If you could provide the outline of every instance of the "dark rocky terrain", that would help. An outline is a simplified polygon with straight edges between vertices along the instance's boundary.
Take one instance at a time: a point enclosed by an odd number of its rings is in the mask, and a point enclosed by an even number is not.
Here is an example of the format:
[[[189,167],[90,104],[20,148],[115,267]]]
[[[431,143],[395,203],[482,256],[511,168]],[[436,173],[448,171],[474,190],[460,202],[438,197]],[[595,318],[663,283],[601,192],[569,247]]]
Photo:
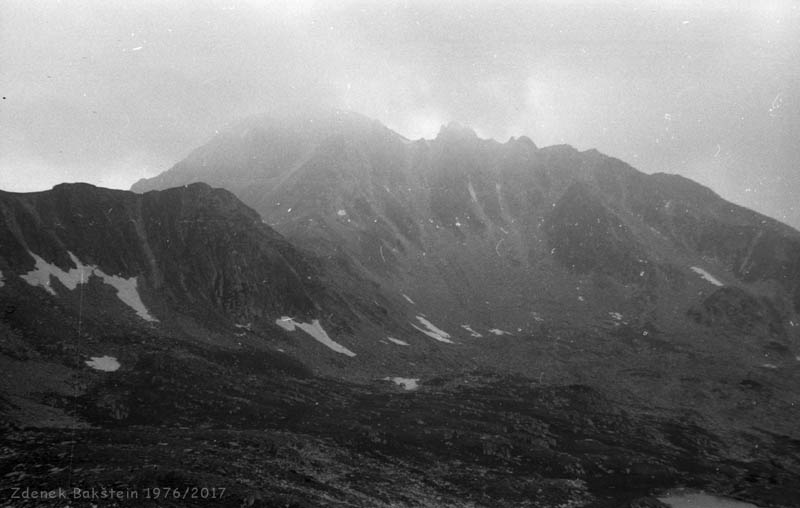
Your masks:
[[[63,501],[10,499],[14,488],[112,487],[154,497],[154,488],[225,488],[222,499],[144,499],[104,502],[103,506],[660,506],[654,495],[687,486],[774,507],[800,506],[800,437],[796,423],[800,417],[800,232],[723,200],[711,191],[679,176],[642,174],[619,160],[565,146],[539,148],[526,137],[498,144],[457,125],[446,126],[435,140],[409,141],[373,121],[348,113],[298,120],[251,119],[223,133],[160,176],[133,186],[139,194],[76,184],[34,194],[0,193],[0,407],[4,420],[0,454],[1,502],[11,506],[64,506]]]

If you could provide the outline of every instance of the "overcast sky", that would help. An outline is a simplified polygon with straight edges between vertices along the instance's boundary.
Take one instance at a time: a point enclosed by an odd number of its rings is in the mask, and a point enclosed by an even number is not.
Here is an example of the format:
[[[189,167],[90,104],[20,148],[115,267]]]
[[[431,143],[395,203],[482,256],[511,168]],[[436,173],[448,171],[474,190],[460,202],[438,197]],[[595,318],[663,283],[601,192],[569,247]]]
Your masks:
[[[232,1],[72,1],[0,0],[0,189],[22,191],[46,189],[61,181],[84,181],[108,187],[128,188],[136,179],[161,173],[227,125],[251,114],[316,107],[349,108],[379,120],[409,138],[434,137],[441,124],[454,120],[471,126],[482,136],[502,140],[525,133],[540,146],[566,142],[580,149],[597,148],[648,173],[663,171],[682,174],[711,187],[724,197],[800,227],[800,62],[800,6],[792,0],[714,1],[424,1],[248,2]]]

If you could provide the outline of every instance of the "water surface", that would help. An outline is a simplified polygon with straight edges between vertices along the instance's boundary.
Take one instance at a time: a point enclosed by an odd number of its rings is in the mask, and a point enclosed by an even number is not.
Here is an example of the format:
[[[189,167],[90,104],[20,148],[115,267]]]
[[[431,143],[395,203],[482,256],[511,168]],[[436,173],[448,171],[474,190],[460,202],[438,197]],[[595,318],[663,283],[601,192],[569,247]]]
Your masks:
[[[760,508],[755,505],[748,503],[726,498],[711,495],[703,493],[676,491],[658,499],[674,508]]]

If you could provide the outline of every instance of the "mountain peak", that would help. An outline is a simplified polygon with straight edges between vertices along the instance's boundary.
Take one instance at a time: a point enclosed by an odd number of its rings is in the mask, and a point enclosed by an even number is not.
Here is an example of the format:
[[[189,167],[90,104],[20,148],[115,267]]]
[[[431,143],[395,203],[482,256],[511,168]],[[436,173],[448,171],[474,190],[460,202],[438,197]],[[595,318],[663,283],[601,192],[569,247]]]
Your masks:
[[[518,138],[514,137],[513,136],[509,138],[508,143],[513,143],[520,144],[534,150],[538,150],[538,146],[534,143],[532,139],[527,136],[523,135]]]
[[[469,127],[454,121],[452,121],[444,125],[442,125],[436,138],[437,140],[446,139],[455,139],[459,140],[478,139],[477,133],[473,129]]]

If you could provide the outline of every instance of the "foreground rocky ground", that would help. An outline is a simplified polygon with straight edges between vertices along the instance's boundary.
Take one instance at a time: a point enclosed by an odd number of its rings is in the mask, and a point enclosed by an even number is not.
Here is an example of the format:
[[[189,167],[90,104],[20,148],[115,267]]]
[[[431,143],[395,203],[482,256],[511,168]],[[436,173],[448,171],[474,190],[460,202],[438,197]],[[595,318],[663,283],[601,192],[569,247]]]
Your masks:
[[[303,221],[295,221],[301,202],[289,218],[308,234],[334,231],[322,247],[350,246],[329,254],[312,238],[294,238],[310,250],[297,248],[228,192],[201,184],[142,195],[69,184],[44,193],[0,196],[0,447],[0,506],[403,506],[660,507],[654,496],[674,487],[696,488],[774,508],[800,506],[800,432],[800,364],[796,288],[800,234],[728,205],[699,189],[686,193],[674,178],[650,180],[599,156],[559,148],[536,155],[537,165],[517,167],[537,182],[509,179],[506,188],[542,190],[516,202],[519,221],[501,211],[517,193],[502,194],[500,182],[478,185],[479,171],[420,190],[436,203],[452,203],[432,216],[401,215],[389,197],[360,208],[330,201],[331,210],[317,210],[312,198]],[[598,166],[589,183],[569,183],[578,159]],[[463,230],[461,221],[495,209],[502,213]],[[626,204],[617,191],[636,183],[646,186]],[[406,390],[385,378],[419,379],[419,388]],[[405,274],[413,272],[419,284],[406,287]]]
[[[405,391],[387,382],[353,385],[310,376],[300,371],[263,371],[253,362],[238,379],[199,375],[184,365],[165,360],[134,376],[123,374],[72,401],[64,398],[65,411],[88,421],[92,426],[42,429],[5,424],[0,449],[1,506],[67,506],[65,500],[22,499],[25,490],[81,489],[83,499],[69,499],[70,506],[371,506],[466,506],[595,507],[658,506],[657,501],[641,499],[678,486],[703,489],[768,506],[795,507],[800,497],[800,440],[758,431],[719,435],[705,429],[698,417],[625,407],[582,385],[548,386],[526,378],[496,376],[485,372],[431,380],[418,390]],[[126,497],[119,499],[91,499],[112,490]]]

